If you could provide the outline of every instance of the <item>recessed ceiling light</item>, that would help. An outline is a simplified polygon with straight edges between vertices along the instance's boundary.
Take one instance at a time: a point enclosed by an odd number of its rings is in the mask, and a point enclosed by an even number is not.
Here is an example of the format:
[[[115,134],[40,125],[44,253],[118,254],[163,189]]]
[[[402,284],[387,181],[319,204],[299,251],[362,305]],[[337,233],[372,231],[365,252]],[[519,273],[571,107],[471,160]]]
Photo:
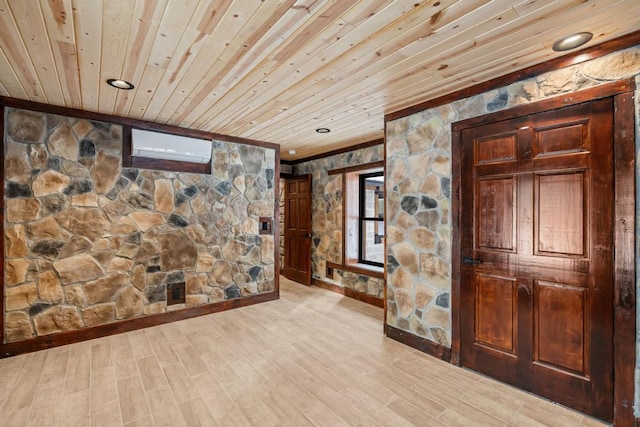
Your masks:
[[[130,90],[134,88],[133,84],[124,80],[118,79],[107,79],[107,84],[118,89],[126,90]]]
[[[291,155],[294,155],[298,152],[294,149],[292,149],[287,152]]]
[[[594,34],[587,32],[581,32],[563,38],[555,42],[553,46],[553,50],[560,52],[574,49],[583,45],[589,42],[592,38]]]
[[[331,130],[327,128],[319,128],[315,130],[318,134],[319,133],[325,134],[330,132]]]

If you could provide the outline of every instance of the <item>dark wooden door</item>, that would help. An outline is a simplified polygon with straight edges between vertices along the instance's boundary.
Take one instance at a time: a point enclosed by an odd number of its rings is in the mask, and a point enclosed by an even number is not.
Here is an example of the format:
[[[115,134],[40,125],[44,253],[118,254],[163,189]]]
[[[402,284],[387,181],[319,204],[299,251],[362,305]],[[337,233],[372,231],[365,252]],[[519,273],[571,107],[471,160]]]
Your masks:
[[[287,278],[306,285],[311,285],[311,175],[305,175],[295,178],[287,179],[285,185],[285,227],[284,234],[285,240],[284,269],[283,273]]]
[[[613,291],[612,253],[613,249],[613,106],[611,98],[462,130],[461,225],[461,364],[604,420],[612,419]]]

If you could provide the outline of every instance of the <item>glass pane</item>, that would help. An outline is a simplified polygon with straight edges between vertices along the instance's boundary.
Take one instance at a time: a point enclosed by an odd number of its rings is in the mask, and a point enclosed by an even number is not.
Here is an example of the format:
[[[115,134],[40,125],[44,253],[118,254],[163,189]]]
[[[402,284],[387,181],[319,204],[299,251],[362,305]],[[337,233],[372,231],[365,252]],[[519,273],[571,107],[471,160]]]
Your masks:
[[[382,175],[378,176],[367,177],[365,180],[364,190],[364,217],[373,218],[384,218],[384,177]]]
[[[363,236],[361,260],[371,262],[383,264],[384,260],[384,222],[380,221],[372,221],[362,220]]]

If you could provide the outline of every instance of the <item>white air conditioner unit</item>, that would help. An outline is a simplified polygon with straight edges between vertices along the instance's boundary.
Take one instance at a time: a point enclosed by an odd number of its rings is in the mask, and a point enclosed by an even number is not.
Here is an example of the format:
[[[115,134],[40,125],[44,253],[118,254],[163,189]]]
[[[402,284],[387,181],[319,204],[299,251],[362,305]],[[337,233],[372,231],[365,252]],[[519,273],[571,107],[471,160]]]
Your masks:
[[[137,156],[151,158],[170,160],[195,163],[207,163],[211,160],[212,146],[212,141],[148,131],[133,128],[132,131],[132,156]]]

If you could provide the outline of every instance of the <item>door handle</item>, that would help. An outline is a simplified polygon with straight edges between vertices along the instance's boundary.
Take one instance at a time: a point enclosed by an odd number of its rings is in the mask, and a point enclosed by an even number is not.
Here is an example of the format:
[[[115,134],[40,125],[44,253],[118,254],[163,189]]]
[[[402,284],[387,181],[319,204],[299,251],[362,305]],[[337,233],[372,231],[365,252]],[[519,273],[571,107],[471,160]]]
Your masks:
[[[464,257],[463,260],[463,264],[468,265],[474,265],[483,263],[483,260],[481,259],[476,259],[469,257]]]

